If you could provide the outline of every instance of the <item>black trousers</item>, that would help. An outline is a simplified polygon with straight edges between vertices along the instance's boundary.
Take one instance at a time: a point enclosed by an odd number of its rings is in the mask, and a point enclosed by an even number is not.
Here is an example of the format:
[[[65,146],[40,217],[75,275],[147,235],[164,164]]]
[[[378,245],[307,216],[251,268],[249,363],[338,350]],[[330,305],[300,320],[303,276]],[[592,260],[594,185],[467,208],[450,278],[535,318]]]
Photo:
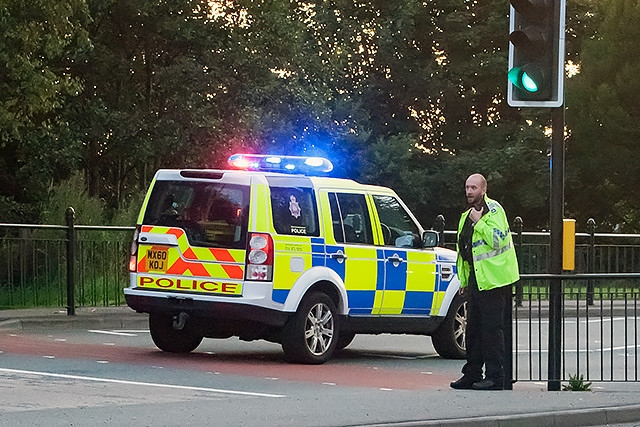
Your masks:
[[[505,286],[485,291],[479,291],[473,269],[465,292],[467,303],[466,345],[467,361],[462,370],[463,374],[474,379],[483,379],[483,365],[485,369],[484,377],[500,384],[504,382],[505,345],[504,320],[505,309],[510,309],[509,297],[511,290],[511,286]]]

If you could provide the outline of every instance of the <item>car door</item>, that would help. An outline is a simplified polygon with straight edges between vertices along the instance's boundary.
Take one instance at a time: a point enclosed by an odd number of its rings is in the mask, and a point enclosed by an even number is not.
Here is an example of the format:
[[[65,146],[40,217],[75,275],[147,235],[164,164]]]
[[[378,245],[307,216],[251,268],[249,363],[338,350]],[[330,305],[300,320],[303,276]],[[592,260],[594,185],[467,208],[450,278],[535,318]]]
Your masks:
[[[426,315],[430,313],[433,303],[436,281],[436,256],[434,251],[422,248],[421,237],[421,229],[412,216],[397,197],[393,195],[374,195],[372,197],[375,207],[378,227],[382,237],[382,248],[378,250],[378,263],[382,266],[384,279],[383,291],[377,293],[374,312],[383,315]]]

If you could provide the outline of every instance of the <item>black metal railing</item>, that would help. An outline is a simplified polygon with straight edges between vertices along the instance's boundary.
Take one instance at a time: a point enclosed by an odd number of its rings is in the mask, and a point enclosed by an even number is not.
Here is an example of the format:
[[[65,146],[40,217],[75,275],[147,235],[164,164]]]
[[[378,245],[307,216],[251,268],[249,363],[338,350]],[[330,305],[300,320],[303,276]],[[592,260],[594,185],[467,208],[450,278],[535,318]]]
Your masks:
[[[621,291],[611,292],[605,287],[603,293],[597,290],[588,295],[574,286],[562,289],[562,309],[558,316],[551,315],[548,300],[542,298],[543,294],[538,292],[527,293],[522,304],[514,304],[513,315],[513,367],[512,378],[518,381],[567,381],[571,375],[583,374],[586,381],[616,382],[621,381],[639,381],[638,373],[639,363],[639,327],[638,318],[640,314],[638,302],[640,291],[630,286]],[[559,354],[562,370],[558,378],[550,378],[551,373],[547,368],[549,360],[549,336],[554,331],[562,336],[562,347]],[[604,273],[600,274],[576,274],[571,277],[573,281],[587,281],[601,279],[638,282],[640,273]],[[523,275],[520,281],[558,279],[553,275]]]
[[[68,314],[73,315],[77,306],[111,306],[124,304],[123,289],[128,283],[127,263],[134,227],[96,226],[76,225],[74,213],[71,208],[67,213],[67,225],[0,224],[0,309],[32,307],[66,307]]]
[[[640,280],[640,234],[596,233],[595,220],[589,219],[586,225],[587,232],[575,234],[575,270],[559,275],[550,275],[550,234],[545,232],[523,232],[523,221],[519,217],[514,220],[512,230],[522,277],[513,288],[514,309],[512,315],[512,343],[513,363],[509,368],[515,381],[566,381],[573,375],[583,374],[586,381],[639,381],[640,335],[639,312]],[[553,314],[548,304],[551,280],[561,280],[561,312]],[[433,228],[441,233],[443,245],[455,250],[456,232],[444,230],[444,218],[439,216]],[[557,354],[549,355],[551,333],[562,335],[562,347]],[[548,362],[551,357],[560,359],[561,371],[556,378]]]
[[[549,274],[549,232],[524,232],[522,221],[516,218],[512,230],[520,264],[521,280],[514,286],[513,337],[514,348],[513,379],[520,381],[548,381],[548,337],[551,330],[562,333],[562,380],[567,380],[569,375],[581,373],[590,381],[638,381],[639,334],[640,235],[595,232],[595,220],[587,223],[588,233],[576,233],[575,270],[558,276]],[[70,207],[65,225],[0,224],[0,309],[28,307],[65,307],[71,316],[77,306],[107,306],[124,304],[122,289],[128,285],[127,263],[134,227],[106,227],[75,224],[74,212]],[[549,315],[549,284],[554,278],[562,281],[562,311],[556,315]],[[455,231],[444,231],[444,219],[440,216],[434,228],[440,232],[442,245],[455,248]]]
[[[614,273],[633,273],[640,272],[640,234],[596,233],[594,219],[588,219],[586,226],[588,232],[576,233],[575,258],[575,269],[563,277],[564,287],[571,299],[580,293],[592,305],[594,297],[604,295],[606,299],[610,294],[621,294],[638,289],[640,285],[640,277],[619,277]],[[523,221],[517,216],[513,223],[512,231],[521,273],[527,279],[520,282],[516,290],[516,302],[521,303],[524,296],[541,294],[541,299],[548,299],[548,277],[540,276],[531,276],[550,273],[550,234],[546,232],[523,232]],[[433,228],[441,233],[443,246],[454,249],[456,232],[452,230],[444,230],[444,218],[439,216]],[[586,279],[578,279],[578,275],[583,273],[608,274],[604,276],[593,276]]]
[[[121,289],[129,283],[126,269],[134,227],[110,227],[77,225],[71,208],[67,217],[67,225],[0,224],[0,309],[39,306],[66,306],[72,311],[74,306],[123,305]],[[640,272],[640,235],[595,233],[595,221],[591,220],[587,223],[589,233],[576,233],[575,273],[563,276],[566,299],[585,298],[591,306],[596,298],[621,298],[627,293],[638,289],[640,282],[638,278],[621,277],[615,273]],[[513,225],[514,240],[523,277],[516,288],[516,301],[520,306],[525,299],[548,299],[548,278],[543,275],[549,272],[549,232],[524,232],[522,221],[517,217]],[[444,231],[444,219],[440,216],[436,222],[436,227],[443,237],[442,245],[455,249],[455,231]],[[606,274],[606,276],[591,276],[587,279],[577,277],[583,273]]]

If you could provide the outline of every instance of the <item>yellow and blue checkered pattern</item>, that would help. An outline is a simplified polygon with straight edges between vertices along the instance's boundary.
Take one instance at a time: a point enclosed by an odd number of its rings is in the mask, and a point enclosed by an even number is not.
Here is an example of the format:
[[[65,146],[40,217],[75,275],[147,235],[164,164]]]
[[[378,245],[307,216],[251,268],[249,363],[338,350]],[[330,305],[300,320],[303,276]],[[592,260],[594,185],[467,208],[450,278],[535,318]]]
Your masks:
[[[342,279],[346,287],[349,315],[355,316],[378,315],[422,315],[437,314],[442,300],[452,277],[442,280],[440,261],[433,252],[395,248],[387,248],[325,244],[324,238],[311,238],[311,266],[325,266],[335,271]],[[293,284],[295,276],[284,282],[280,280],[282,271],[275,267],[273,301],[284,303]],[[340,262],[331,256],[340,251],[346,254],[348,260]],[[401,258],[403,262],[393,262],[389,260],[393,257]],[[307,259],[308,254],[296,253]],[[280,268],[288,268],[283,263]]]

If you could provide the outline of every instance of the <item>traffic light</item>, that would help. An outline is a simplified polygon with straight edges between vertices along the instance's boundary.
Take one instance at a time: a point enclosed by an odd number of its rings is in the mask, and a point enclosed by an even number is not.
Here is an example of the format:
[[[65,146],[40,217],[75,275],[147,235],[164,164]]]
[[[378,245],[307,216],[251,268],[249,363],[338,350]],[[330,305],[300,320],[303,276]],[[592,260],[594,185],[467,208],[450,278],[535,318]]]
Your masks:
[[[563,104],[564,86],[564,38],[566,0],[510,0],[509,66],[507,100],[511,107],[558,107]]]

